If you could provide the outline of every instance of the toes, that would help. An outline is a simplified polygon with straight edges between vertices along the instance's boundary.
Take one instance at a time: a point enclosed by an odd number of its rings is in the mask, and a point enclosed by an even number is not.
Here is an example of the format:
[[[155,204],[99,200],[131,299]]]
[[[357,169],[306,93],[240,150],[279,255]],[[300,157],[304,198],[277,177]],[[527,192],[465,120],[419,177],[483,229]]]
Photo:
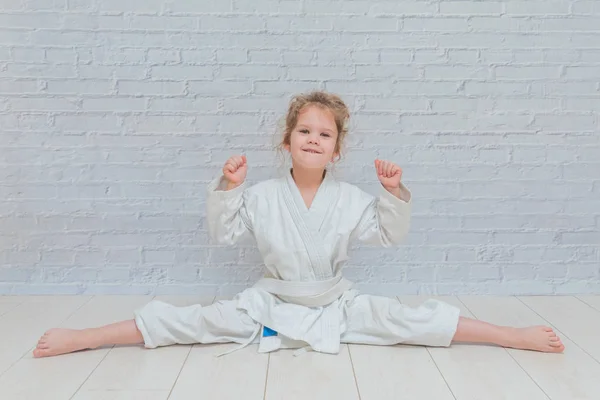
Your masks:
[[[46,343],[38,343],[36,347],[36,349],[45,349],[49,348],[49,345]]]
[[[562,343],[554,342],[552,342],[548,344],[549,345],[545,348],[544,352],[557,353],[562,353],[565,347],[564,346]]]
[[[46,349],[35,349],[33,352],[34,357],[37,358],[43,357],[47,357],[51,355],[50,349]]]

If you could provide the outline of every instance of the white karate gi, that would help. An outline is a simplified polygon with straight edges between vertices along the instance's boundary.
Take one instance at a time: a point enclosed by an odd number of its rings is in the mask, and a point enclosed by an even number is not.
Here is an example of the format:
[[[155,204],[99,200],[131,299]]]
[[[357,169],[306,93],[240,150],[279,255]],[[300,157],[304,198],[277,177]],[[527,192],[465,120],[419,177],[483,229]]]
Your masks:
[[[230,300],[217,302],[209,306],[176,307],[159,301],[153,301],[135,313],[135,320],[148,348],[173,344],[238,342],[243,345],[259,341],[259,351],[305,347],[325,353],[339,353],[340,343],[355,343],[386,345],[401,343],[434,346],[449,346],[455,333],[460,311],[451,305],[430,299],[417,308],[406,307],[393,298],[359,294],[341,274],[341,269],[348,258],[347,251],[352,240],[389,247],[400,243],[408,231],[411,205],[410,192],[401,185],[406,202],[392,195],[382,187],[378,199],[352,185],[337,181],[327,173],[308,210],[289,171],[283,178],[269,180],[248,188],[244,184],[232,190],[223,191],[224,179],[220,177],[211,182],[208,187],[207,216],[210,235],[217,243],[232,245],[245,235],[253,234],[266,267],[265,277]],[[277,332],[277,336],[259,335],[265,326]]]

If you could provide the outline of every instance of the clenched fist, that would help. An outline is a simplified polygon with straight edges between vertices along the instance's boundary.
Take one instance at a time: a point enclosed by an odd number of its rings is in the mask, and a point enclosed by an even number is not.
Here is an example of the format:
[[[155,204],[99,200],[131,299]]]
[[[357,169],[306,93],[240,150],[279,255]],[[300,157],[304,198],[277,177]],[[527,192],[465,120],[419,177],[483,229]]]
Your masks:
[[[390,191],[399,188],[401,180],[402,174],[402,169],[397,165],[391,162],[382,160],[376,159],[375,164],[376,169],[378,178],[386,190]]]
[[[223,168],[223,174],[228,184],[228,189],[234,188],[242,184],[246,178],[247,170],[247,163],[246,156],[240,156],[236,155],[229,158],[226,162]]]

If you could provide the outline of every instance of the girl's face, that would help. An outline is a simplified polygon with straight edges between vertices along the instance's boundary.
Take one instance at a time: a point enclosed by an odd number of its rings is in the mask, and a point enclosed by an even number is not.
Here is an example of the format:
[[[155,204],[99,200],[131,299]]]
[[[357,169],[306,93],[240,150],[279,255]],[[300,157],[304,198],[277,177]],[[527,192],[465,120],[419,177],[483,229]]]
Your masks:
[[[338,134],[334,116],[329,110],[310,105],[301,111],[298,117],[297,123],[291,133],[290,140],[291,145],[285,145],[286,150],[290,152],[294,165],[309,169],[324,169],[328,163],[333,161],[339,155],[335,151]]]

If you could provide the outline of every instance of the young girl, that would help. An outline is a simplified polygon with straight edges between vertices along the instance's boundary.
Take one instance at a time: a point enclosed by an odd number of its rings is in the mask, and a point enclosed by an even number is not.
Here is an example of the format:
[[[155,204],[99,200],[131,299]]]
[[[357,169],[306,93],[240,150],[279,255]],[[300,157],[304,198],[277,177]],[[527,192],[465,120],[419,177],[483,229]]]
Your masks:
[[[259,351],[266,352],[282,348],[308,349],[328,353],[339,353],[341,343],[356,343],[377,345],[409,344],[432,346],[448,346],[453,342],[474,342],[547,352],[563,352],[564,346],[551,328],[543,326],[523,328],[502,327],[459,316],[459,309],[440,301],[428,300],[419,307],[410,308],[391,298],[359,294],[341,274],[351,240],[355,240],[387,247],[399,244],[408,232],[412,195],[401,181],[402,169],[392,162],[375,160],[375,172],[382,185],[377,199],[352,185],[334,180],[325,167],[337,160],[347,132],[348,108],[338,96],[320,91],[294,97],[290,104],[281,147],[291,155],[292,167],[282,178],[265,181],[252,187],[246,187],[245,181],[248,165],[245,156],[233,156],[223,165],[222,176],[209,183],[207,205],[208,226],[211,237],[220,244],[232,245],[245,235],[253,234],[267,269],[264,278],[229,301],[220,301],[208,306],[177,307],[155,300],[134,313],[136,318],[97,328],[79,330],[51,329],[41,337],[34,352],[35,357],[50,356],[112,344],[143,344],[148,348],[176,344],[237,342],[242,345],[259,342]]]

